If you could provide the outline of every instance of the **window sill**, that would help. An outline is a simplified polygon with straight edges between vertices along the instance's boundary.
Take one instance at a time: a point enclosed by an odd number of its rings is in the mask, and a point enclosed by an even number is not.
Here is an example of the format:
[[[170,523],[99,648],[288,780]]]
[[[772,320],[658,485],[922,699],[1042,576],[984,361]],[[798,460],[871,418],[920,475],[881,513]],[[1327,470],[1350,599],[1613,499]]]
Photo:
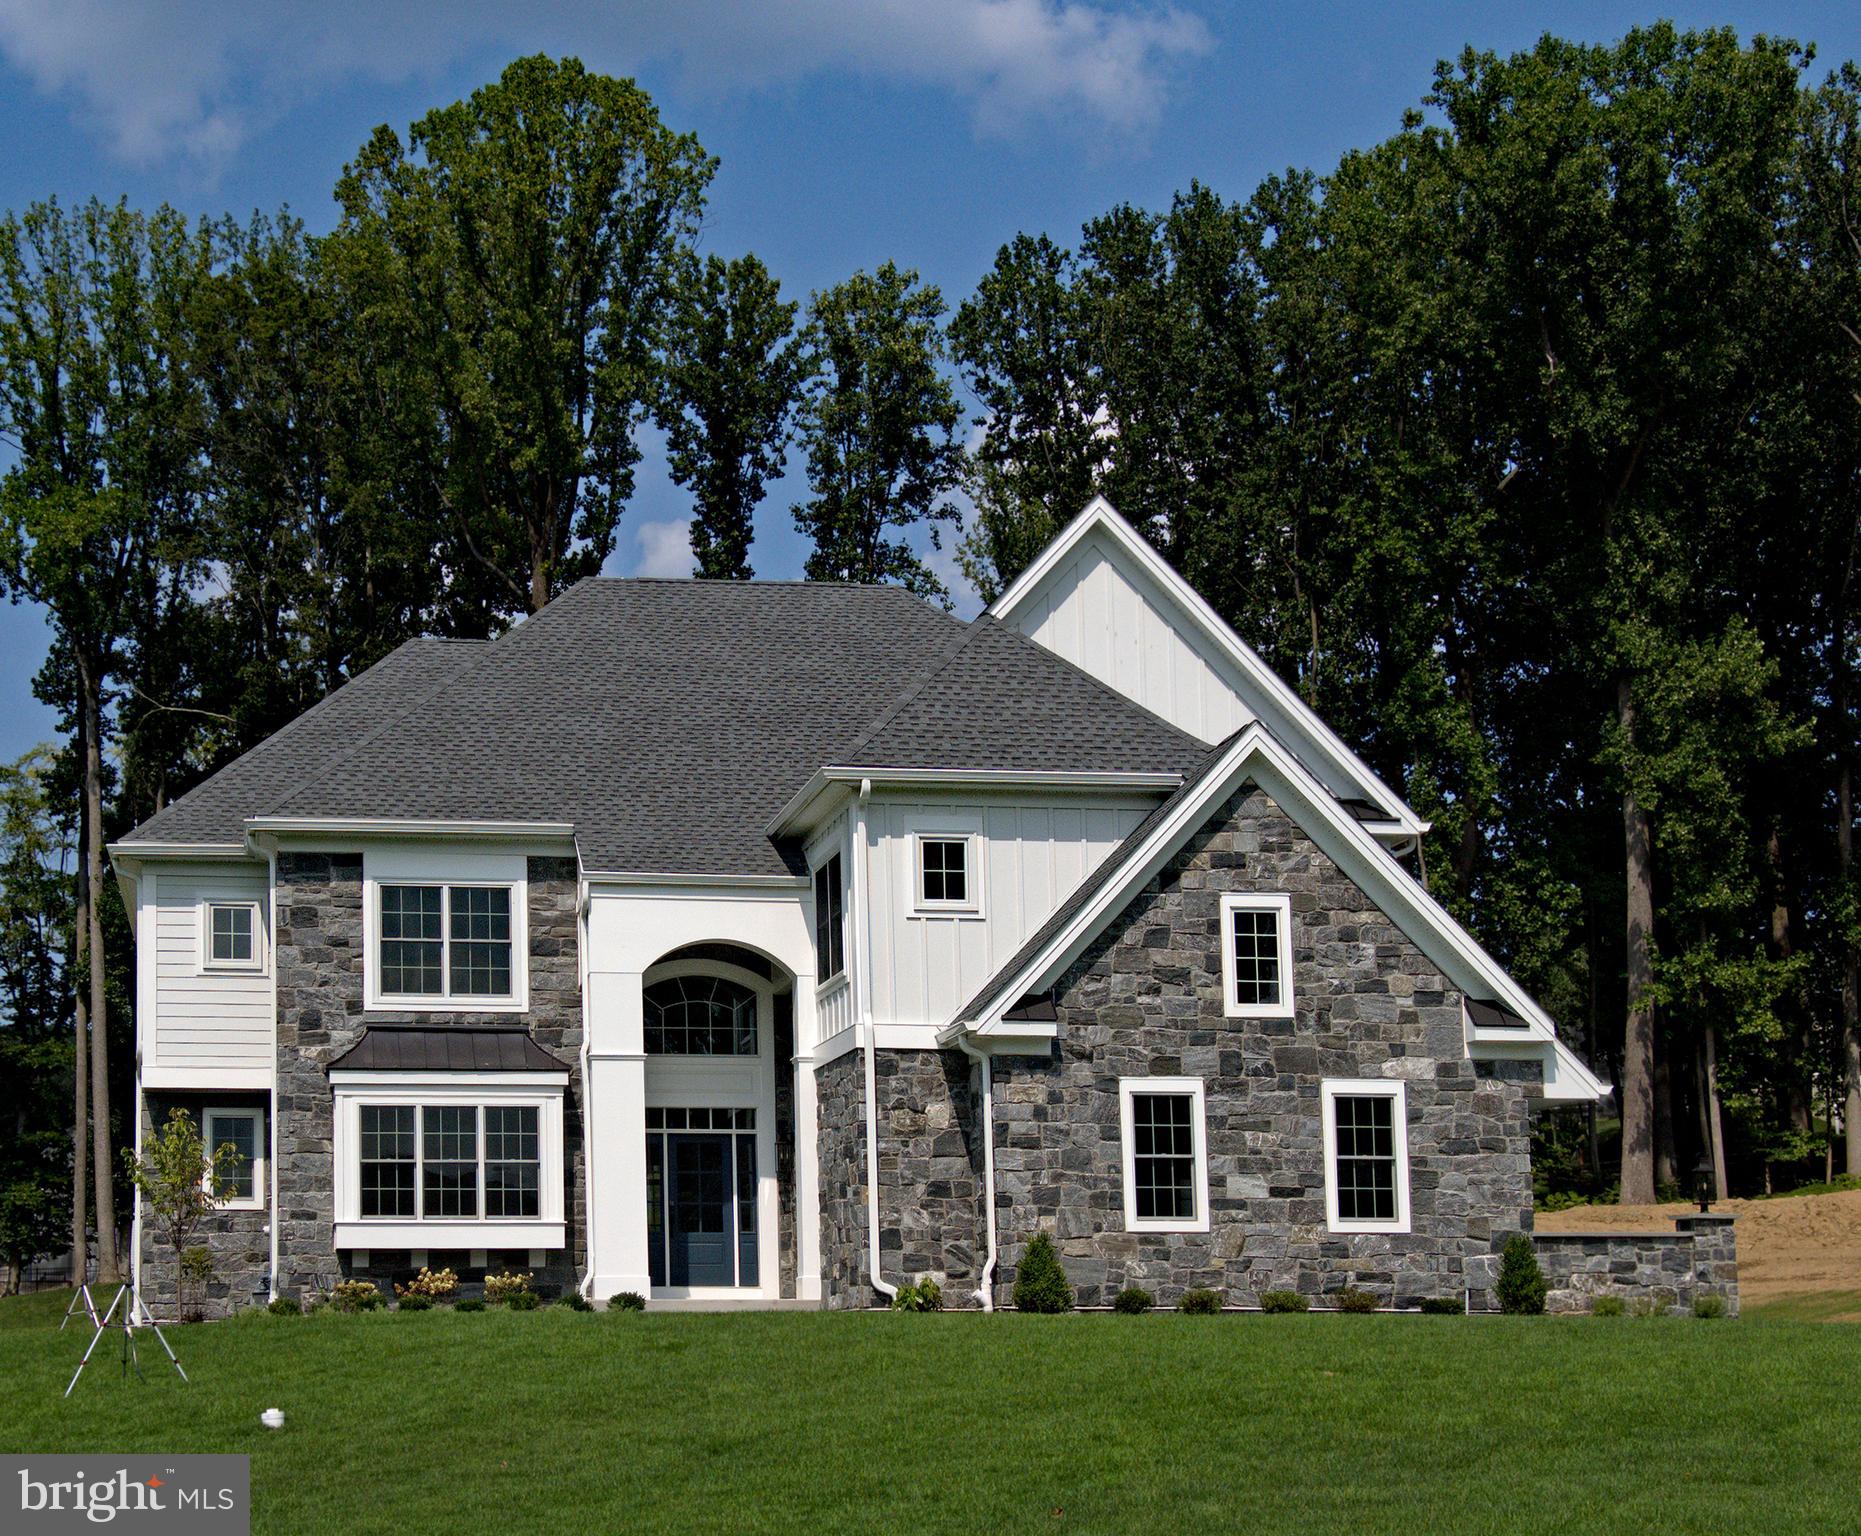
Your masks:
[[[1210,1229],[1208,1221],[1147,1220],[1127,1218],[1125,1225],[1126,1232],[1132,1235],[1175,1234],[1207,1234]]]
[[[262,962],[254,961],[208,961],[201,964],[198,974],[207,975],[236,975],[261,976],[266,972]]]
[[[370,996],[365,1001],[364,1012],[401,1013],[521,1013],[527,1011],[527,999],[506,997],[454,998],[427,995],[406,997]]]
[[[435,1219],[422,1221],[392,1220],[336,1221],[334,1245],[338,1250],[488,1248],[559,1249],[565,1247],[565,1221],[542,1220],[492,1221],[474,1219]]]

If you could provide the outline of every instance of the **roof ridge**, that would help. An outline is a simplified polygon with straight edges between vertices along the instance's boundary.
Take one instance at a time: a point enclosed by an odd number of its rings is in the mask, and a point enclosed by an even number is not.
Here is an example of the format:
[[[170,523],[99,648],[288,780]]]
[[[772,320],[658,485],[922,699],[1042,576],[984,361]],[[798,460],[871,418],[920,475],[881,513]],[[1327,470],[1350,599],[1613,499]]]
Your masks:
[[[295,783],[283,797],[272,804],[264,814],[278,814],[300,795],[329,776],[335,769],[380,735],[399,723],[399,718],[391,714],[343,748],[331,755],[318,770]],[[500,641],[516,631],[508,630],[502,635],[479,642],[478,648],[458,666],[448,668],[433,686],[415,699],[412,707],[417,708],[428,704],[465,673],[476,669]]]
[[[861,736],[847,751],[847,757],[856,763],[858,754],[942,673],[967,647],[981,630],[981,626],[986,614],[978,614],[976,618],[968,622],[957,637],[921,668],[896,698],[869,725]]]

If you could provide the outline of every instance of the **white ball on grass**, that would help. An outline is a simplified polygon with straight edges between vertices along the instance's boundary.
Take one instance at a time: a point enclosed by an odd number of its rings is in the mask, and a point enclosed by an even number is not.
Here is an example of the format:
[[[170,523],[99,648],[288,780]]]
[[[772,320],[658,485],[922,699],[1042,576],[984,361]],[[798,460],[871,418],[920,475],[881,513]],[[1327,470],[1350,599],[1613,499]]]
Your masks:
[[[285,1420],[283,1412],[277,1408],[268,1408],[261,1413],[261,1423],[267,1428],[276,1430],[283,1427]]]

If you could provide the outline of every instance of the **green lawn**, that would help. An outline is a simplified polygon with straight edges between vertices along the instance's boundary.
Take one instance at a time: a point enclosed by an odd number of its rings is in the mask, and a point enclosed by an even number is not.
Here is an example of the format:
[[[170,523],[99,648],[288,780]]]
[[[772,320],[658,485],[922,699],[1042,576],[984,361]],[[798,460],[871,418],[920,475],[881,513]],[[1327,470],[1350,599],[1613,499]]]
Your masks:
[[[1860,1329],[1765,1321],[1298,1316],[660,1315],[501,1313],[241,1318],[172,1332],[193,1384],[180,1384],[149,1338],[142,1382],[122,1380],[116,1350],[106,1342],[70,1401],[59,1399],[84,1337],[55,1331],[63,1297],[0,1304],[0,1451],[246,1451],[252,1454],[256,1530],[278,1533],[472,1531],[987,1531],[1774,1532],[1852,1529]],[[259,1411],[275,1404],[289,1416],[281,1433],[260,1428]]]

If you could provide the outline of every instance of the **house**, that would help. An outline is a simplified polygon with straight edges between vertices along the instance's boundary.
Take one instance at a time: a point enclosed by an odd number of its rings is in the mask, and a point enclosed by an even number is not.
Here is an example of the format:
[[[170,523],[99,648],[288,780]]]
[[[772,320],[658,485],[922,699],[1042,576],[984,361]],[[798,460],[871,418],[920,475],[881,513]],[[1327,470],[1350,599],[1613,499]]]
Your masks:
[[[420,1265],[529,1270],[543,1287],[646,1294],[655,1304],[866,1307],[931,1274],[953,1304],[1003,1306],[1025,1243],[1049,1230],[1086,1304],[1141,1283],[1169,1302],[1188,1285],[1215,1285],[1243,1305],[1266,1289],[1367,1287],[1394,1301],[1489,1292],[1499,1245],[1529,1224],[1532,1113],[1605,1092],[1542,1011],[1417,882],[1412,857],[1425,825],[1102,500],[1094,502],[985,613],[967,625],[893,587],[588,579],[494,642],[413,640],[113,845],[136,934],[138,1136],[181,1105],[238,1152],[233,1192],[208,1234],[222,1305],[405,1275]],[[149,1296],[172,1295],[175,1278],[143,1226],[135,1254]]]

